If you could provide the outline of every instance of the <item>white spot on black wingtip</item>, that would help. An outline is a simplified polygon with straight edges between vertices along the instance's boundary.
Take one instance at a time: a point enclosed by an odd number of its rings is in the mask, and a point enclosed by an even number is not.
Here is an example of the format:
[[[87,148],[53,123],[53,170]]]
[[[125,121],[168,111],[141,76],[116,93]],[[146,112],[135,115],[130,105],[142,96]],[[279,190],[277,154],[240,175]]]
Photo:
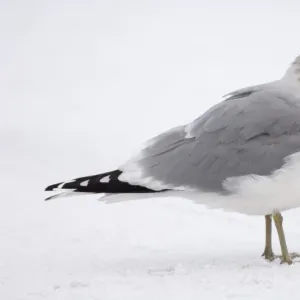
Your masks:
[[[80,186],[88,186],[89,180],[87,180],[82,182],[81,181]]]
[[[100,182],[103,183],[108,183],[110,180],[110,175],[106,176],[100,179]]]

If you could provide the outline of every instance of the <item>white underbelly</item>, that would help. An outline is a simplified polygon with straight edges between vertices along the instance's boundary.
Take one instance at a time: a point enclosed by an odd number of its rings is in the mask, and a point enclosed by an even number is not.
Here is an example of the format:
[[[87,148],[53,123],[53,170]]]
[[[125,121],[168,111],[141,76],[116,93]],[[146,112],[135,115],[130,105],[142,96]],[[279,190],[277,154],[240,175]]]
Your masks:
[[[275,211],[283,211],[294,208],[300,207],[300,154],[299,152],[290,156],[283,167],[269,176],[262,176],[252,175],[228,179],[224,185],[233,193],[229,195],[218,195],[214,193],[192,193],[195,195],[188,195],[188,193],[184,193],[185,197],[192,199],[196,202],[204,204],[212,208],[221,208],[228,211],[233,211],[248,214],[254,214],[261,215],[270,214]]]
[[[264,215],[271,214],[274,212],[280,212],[294,208],[300,207],[300,193],[298,198],[289,198],[287,197],[279,198],[275,196],[273,198],[269,197],[252,197],[242,197],[238,195],[234,195],[226,196],[205,193],[205,194],[183,192],[182,194],[181,192],[175,196],[181,196],[185,198],[193,201],[198,204],[203,204],[207,207],[213,209],[221,209],[225,211],[233,212],[237,212],[249,215]]]

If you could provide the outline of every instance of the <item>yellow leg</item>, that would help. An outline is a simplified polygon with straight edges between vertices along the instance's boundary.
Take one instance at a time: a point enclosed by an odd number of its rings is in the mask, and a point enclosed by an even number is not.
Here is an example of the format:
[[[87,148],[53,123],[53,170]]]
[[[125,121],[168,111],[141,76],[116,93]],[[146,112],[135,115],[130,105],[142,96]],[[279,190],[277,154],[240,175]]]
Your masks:
[[[266,259],[271,261],[275,259],[275,257],[272,248],[272,215],[266,215],[265,218],[265,249],[262,255]]]
[[[273,217],[274,221],[277,231],[280,243],[282,255],[282,263],[292,264],[292,259],[288,251],[287,245],[282,224],[283,223],[283,219],[282,215],[278,212],[279,213],[273,213]]]

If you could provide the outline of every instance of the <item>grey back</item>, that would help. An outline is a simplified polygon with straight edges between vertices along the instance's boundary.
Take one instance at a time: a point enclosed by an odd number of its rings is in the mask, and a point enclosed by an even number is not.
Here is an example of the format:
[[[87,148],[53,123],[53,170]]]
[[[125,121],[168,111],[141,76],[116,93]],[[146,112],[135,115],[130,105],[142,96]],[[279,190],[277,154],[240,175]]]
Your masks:
[[[149,176],[168,185],[177,187],[186,186],[204,191],[211,191],[223,193],[228,193],[222,183],[228,178],[253,174],[258,175],[268,175],[283,166],[286,157],[300,150],[300,100],[283,89],[276,90],[271,84],[259,87],[244,89],[231,95],[228,99],[216,105],[187,126],[180,126],[162,134],[154,139],[154,142],[143,150],[143,158],[138,161],[143,170],[143,176]]]

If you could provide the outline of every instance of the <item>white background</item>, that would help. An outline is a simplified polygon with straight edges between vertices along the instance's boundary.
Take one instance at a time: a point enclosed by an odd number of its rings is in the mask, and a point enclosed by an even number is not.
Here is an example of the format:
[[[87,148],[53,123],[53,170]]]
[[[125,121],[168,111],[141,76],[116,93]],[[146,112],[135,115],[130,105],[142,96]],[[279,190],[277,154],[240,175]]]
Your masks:
[[[189,122],[215,103],[221,100],[221,96],[235,89],[280,78],[294,57],[299,54],[300,1],[281,1],[195,1],[152,0],[148,1],[73,1],[69,0],[33,1],[1,0],[0,5],[0,173],[1,188],[0,209],[0,298],[7,300],[50,299],[68,300],[201,299],[299,299],[300,265],[282,266],[279,262],[267,263],[260,257],[264,242],[264,218],[208,210],[182,199],[164,199],[106,205],[97,201],[95,196],[73,198],[46,203],[42,201],[48,194],[42,191],[46,185],[75,177],[98,173],[116,168],[138,148],[141,142],[171,127]],[[284,214],[288,243],[292,251],[300,248],[299,209]],[[279,250],[276,238],[275,249]]]

